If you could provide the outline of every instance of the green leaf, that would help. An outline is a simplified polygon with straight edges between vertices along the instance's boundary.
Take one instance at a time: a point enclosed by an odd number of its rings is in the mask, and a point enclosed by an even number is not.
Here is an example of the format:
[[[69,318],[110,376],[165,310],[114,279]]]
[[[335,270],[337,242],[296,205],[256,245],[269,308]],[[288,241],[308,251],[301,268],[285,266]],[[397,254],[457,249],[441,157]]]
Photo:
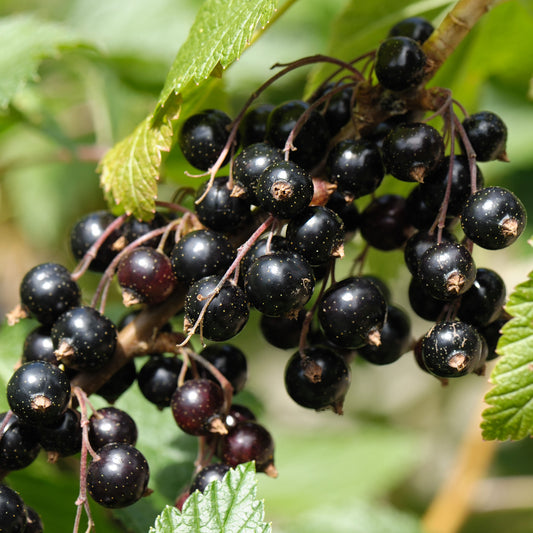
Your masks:
[[[46,21],[30,15],[13,15],[0,19],[0,48],[3,52],[0,56],[0,109],[5,109],[17,93],[31,80],[36,78],[39,65],[43,59],[57,56],[60,51],[66,47],[82,44],[80,38],[67,28],[59,24]]]
[[[219,77],[223,70],[239,57],[252,38],[258,25],[264,26],[276,8],[275,0],[264,0],[253,2],[246,0],[207,0],[200,9],[187,39],[181,48],[171,68],[154,114],[147,117],[130,136],[121,141],[106,154],[99,167],[102,185],[109,203],[118,206],[118,211],[132,214],[141,219],[150,219],[153,215],[163,152],[169,152],[173,139],[173,120],[179,118],[182,103],[192,92],[197,93],[200,85],[212,76]]]
[[[497,349],[501,357],[492,372],[490,379],[494,387],[485,395],[485,401],[489,406],[483,413],[482,429],[484,438],[490,440],[521,439],[533,434],[533,271],[529,276],[529,280],[517,286],[509,299],[506,309],[513,318],[504,325]]]
[[[203,494],[197,491],[186,500],[181,513],[174,507],[167,506],[163,512],[156,519],[154,527],[150,528],[150,533],[218,533],[226,531],[234,533],[271,533],[271,526],[263,521],[264,515],[264,507],[263,502],[257,499],[257,480],[255,473],[254,463],[247,463],[238,466],[227,473],[221,481],[212,482]]]

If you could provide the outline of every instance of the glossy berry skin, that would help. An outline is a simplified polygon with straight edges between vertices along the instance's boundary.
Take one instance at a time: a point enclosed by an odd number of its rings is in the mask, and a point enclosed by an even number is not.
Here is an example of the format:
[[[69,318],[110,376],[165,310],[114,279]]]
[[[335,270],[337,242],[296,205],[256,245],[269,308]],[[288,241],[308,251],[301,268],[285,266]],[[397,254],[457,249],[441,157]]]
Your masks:
[[[73,254],[77,260],[81,260],[92,245],[99,239],[110,224],[115,221],[115,216],[109,212],[104,210],[90,213],[78,220],[72,229],[70,235],[70,247]],[[103,272],[117,254],[119,250],[113,249],[113,244],[121,237],[122,233],[119,229],[115,229],[111,233],[105,240],[99,249],[95,257],[91,262],[89,266],[89,270],[97,272]]]
[[[376,197],[363,211],[360,217],[360,231],[362,236],[369,245],[377,249],[386,251],[397,249],[403,246],[410,234],[411,230],[407,215],[405,198],[399,195],[391,194]]]
[[[77,283],[71,279],[70,273],[64,266],[54,263],[44,263],[34,267],[25,274],[19,288],[21,303],[41,324],[50,325],[65,311],[80,304],[81,298],[81,291]]]
[[[156,212],[151,220],[147,221],[142,221],[131,215],[124,223],[121,228],[122,235],[128,245],[137,239],[144,236],[154,230],[164,227],[168,222],[165,216],[158,212]],[[157,236],[142,243],[142,246],[146,246],[157,249],[161,236]]]
[[[128,306],[139,303],[154,304],[164,301],[174,290],[176,283],[170,260],[166,255],[151,247],[141,246],[132,250],[121,259],[117,268],[117,279],[122,291],[124,304]]]
[[[170,404],[175,421],[182,431],[191,435],[200,436],[207,436],[213,431],[219,433],[216,424],[221,425],[220,417],[224,403],[224,395],[222,389],[219,384],[209,379],[200,378],[186,381],[175,392],[172,397]]]
[[[44,530],[41,518],[38,514],[32,507],[26,506],[27,524],[24,533],[42,533]]]
[[[337,346],[349,348],[357,348],[369,343],[379,342],[379,334],[385,321],[387,309],[387,303],[381,291],[370,279],[362,277],[349,277],[331,286],[323,295],[318,305],[318,319],[326,338]]]
[[[437,321],[442,315],[446,306],[446,302],[437,299],[429,295],[421,281],[415,276],[413,276],[409,284],[408,291],[408,297],[411,308],[415,313],[416,315],[425,320],[433,322]]]
[[[402,91],[413,88],[422,82],[424,76],[426,63],[426,56],[418,42],[408,37],[400,36],[388,38],[382,42],[377,51],[375,66],[376,75],[382,86],[393,91]]]
[[[462,320],[479,328],[486,326],[493,321],[496,320],[501,313],[506,297],[506,289],[504,281],[499,274],[492,270],[487,268],[479,268],[473,285],[462,297],[457,316]]]
[[[236,252],[229,240],[224,234],[211,230],[196,230],[185,235],[175,244],[170,257],[173,272],[177,280],[186,284],[190,284],[205,276],[223,274],[231,264],[236,256]]]
[[[41,448],[35,426],[22,424],[16,414],[12,414],[4,430],[0,440],[0,469],[7,471],[19,470],[25,468],[31,464],[37,457]],[[7,413],[0,413],[0,424],[2,424]]]
[[[476,266],[469,251],[461,244],[443,241],[428,248],[421,257],[418,272],[419,278],[426,292],[435,299],[445,301],[450,301],[463,294],[473,285],[476,275]]]
[[[306,170],[311,170],[323,157],[327,148],[330,136],[328,126],[323,116],[316,110],[312,110],[294,139],[293,144],[296,150],[290,152],[290,160]],[[286,141],[301,115],[309,109],[309,104],[299,100],[291,100],[278,106],[273,109],[268,119],[267,126],[266,139],[271,145],[281,149],[285,147]]]
[[[248,374],[247,367],[247,359],[243,352],[235,346],[230,344],[212,344],[203,349],[199,354],[219,370],[222,375],[229,381],[232,387],[234,395],[242,391],[246,383]],[[218,382],[218,381],[210,372],[207,368],[201,366],[200,371],[200,376]]]
[[[461,321],[439,322],[430,329],[422,339],[421,350],[421,359],[427,371],[438,378],[450,378],[459,377],[469,373],[478,368],[482,354],[482,340],[474,327]]]
[[[137,377],[137,373],[135,364],[133,360],[131,360],[124,365],[111,376],[95,393],[105,399],[108,403],[112,404],[116,402],[119,397],[134,383]]]
[[[260,321],[260,327],[262,335],[269,344],[281,349],[287,349],[296,348],[299,343],[301,331],[306,314],[306,310],[301,310],[296,317],[289,316],[273,317],[262,314]]]
[[[70,399],[71,389],[69,380],[65,373],[55,365],[44,361],[34,361],[23,364],[14,372],[9,381],[6,389],[8,402],[12,411],[16,414],[21,422],[25,424],[45,425],[56,423],[65,410]]]
[[[228,434],[222,437],[220,447],[220,457],[225,464],[234,467],[240,464],[251,461],[255,461],[256,465],[256,470],[259,472],[269,471],[273,466],[274,442],[270,432],[261,425],[253,421],[244,421],[237,423],[234,427],[229,430]]]
[[[90,416],[89,423],[89,440],[94,450],[98,452],[98,450],[107,444],[114,443],[126,443],[133,446],[136,444],[138,433],[136,424],[129,414],[122,410],[114,407],[105,407],[99,409]]]
[[[254,191],[258,205],[279,218],[290,218],[296,216],[308,206],[313,197],[314,187],[310,176],[300,167],[292,161],[279,161],[267,167],[256,182]]]
[[[450,195],[447,207],[447,216],[456,217],[461,215],[466,202],[471,194],[471,179],[468,158],[462,155],[456,155],[453,160],[451,179],[451,184]],[[427,176],[425,182],[420,185],[423,198],[426,203],[437,212],[440,209],[445,197],[449,175],[450,156],[446,156],[436,170]],[[484,178],[480,169],[476,165],[476,188],[481,188],[484,184]]]
[[[233,164],[233,178],[236,183],[243,191],[250,203],[257,204],[254,191],[255,184],[260,177],[263,171],[270,165],[278,161],[282,161],[283,157],[281,150],[263,142],[259,142],[246,147],[235,157]]]
[[[50,452],[55,452],[60,456],[65,457],[73,455],[81,451],[82,439],[82,431],[79,412],[70,408],[65,411],[61,417],[55,424],[44,426],[39,429],[39,441],[43,449]]]
[[[347,200],[343,194],[336,190],[331,194],[327,203],[326,207],[337,213],[343,222],[344,228],[346,234],[353,234],[359,228],[360,222],[360,214],[356,205],[353,201]]]
[[[485,340],[487,344],[487,355],[486,360],[489,361],[498,357],[499,355],[496,351],[499,340],[502,334],[502,327],[508,322],[509,318],[504,312],[499,318],[498,318],[486,326],[478,329],[479,333]]]
[[[231,123],[231,119],[227,114],[220,110],[214,109],[206,109],[206,110],[188,117],[183,124],[179,132],[178,139],[178,144],[187,161],[193,166],[198,169],[206,171],[216,162],[228,139],[229,135],[229,127]],[[230,158],[226,158],[224,165],[228,162]]]
[[[326,104],[323,114],[331,136],[334,136],[350,119],[352,112],[353,97],[354,91],[353,87],[346,87],[330,97]]]
[[[230,470],[230,466],[223,463],[214,463],[204,467],[198,472],[194,478],[189,491],[191,494],[197,490],[203,493],[209,484],[214,481],[221,481],[226,473]]]
[[[25,339],[23,349],[21,361],[26,362],[37,360],[43,360],[57,365],[57,360],[54,353],[54,348],[50,333],[50,328],[46,326],[39,326],[30,332]]]
[[[260,104],[249,109],[245,114],[241,122],[239,129],[242,147],[246,147],[255,143],[263,142],[265,138],[268,118],[275,106],[271,104]]]
[[[396,361],[405,353],[410,350],[411,336],[411,322],[408,314],[402,309],[395,306],[389,305],[387,309],[387,315],[381,333],[381,343],[378,345],[367,345],[362,347],[357,350],[358,355],[374,365],[385,365],[390,364]]]
[[[476,244],[486,249],[493,250],[502,249],[514,243],[522,233],[526,225],[527,217],[525,208],[521,201],[510,191],[502,187],[493,186],[480,189],[467,200],[461,216],[461,226],[466,236]]]
[[[0,531],[7,533],[26,533],[27,517],[24,502],[18,493],[9,487],[1,483],[0,488]]]
[[[342,220],[335,212],[324,206],[311,206],[289,221],[287,226],[286,235],[290,248],[297,252],[313,266],[319,266],[334,257],[343,257],[344,227]]]
[[[185,313],[185,331],[193,326],[199,317],[205,305],[209,305],[204,315],[202,325],[196,332],[201,333],[206,339],[219,342],[230,339],[239,333],[245,325],[249,316],[249,307],[243,290],[238,286],[226,281],[218,293],[209,304],[207,300],[215,290],[221,278],[217,276],[207,276],[193,283],[187,292],[184,309]]]
[[[405,244],[404,251],[404,257],[405,263],[409,271],[413,276],[417,276],[421,257],[425,252],[426,250],[437,243],[438,236],[436,231],[431,234],[425,231],[419,231],[408,239]],[[455,235],[444,229],[442,233],[442,240],[449,242],[457,242]]]
[[[87,489],[94,501],[106,508],[122,508],[131,505],[140,499],[146,491],[149,479],[149,466],[143,454],[132,445],[124,443],[112,443],[104,446],[98,452],[100,459],[91,461],[87,470]]]
[[[374,192],[381,183],[385,174],[385,170],[380,150],[374,142],[363,139],[354,140],[347,139],[336,144],[328,155],[327,164],[327,175],[329,180],[337,184],[339,190],[356,199]]]
[[[271,239],[266,238],[262,238],[256,241],[245,255],[240,264],[240,271],[241,279],[243,279],[250,267],[256,259],[265,255],[276,252],[289,252],[289,244],[286,238],[279,235],[273,235]]]
[[[430,206],[425,200],[422,193],[421,184],[419,184],[411,190],[406,199],[406,205],[407,219],[410,225],[421,231],[428,230],[431,228],[439,213],[440,205],[435,208]]]
[[[275,252],[258,258],[250,267],[245,277],[245,289],[249,302],[262,313],[271,316],[282,316],[302,308],[311,297],[314,289],[315,281],[312,269],[308,262],[296,252]]]
[[[424,182],[426,176],[436,168],[444,156],[444,142],[442,137],[436,129],[428,124],[417,122],[401,123],[394,127],[384,139],[382,148],[383,158],[387,171],[399,180],[409,182],[415,181]]]
[[[80,370],[95,370],[102,367],[114,356],[117,340],[117,332],[116,327],[110,319],[100,313],[94,308],[86,306],[81,306],[72,309],[63,314],[54,324],[51,331],[51,335],[56,351],[56,357],[63,363],[72,368]]]
[[[494,113],[486,111],[475,113],[464,119],[462,125],[476,155],[477,161],[489,161],[497,159],[507,160],[506,152],[507,132],[507,127],[501,118]]]
[[[284,379],[286,391],[292,399],[299,405],[306,408],[318,410],[331,409],[338,413],[342,413],[342,406],[351,382],[351,371],[344,358],[330,348],[322,346],[312,346],[305,349],[305,358],[302,357],[299,351],[295,352],[289,360],[285,368]],[[311,376],[308,371],[310,364],[317,365],[320,370],[320,378],[316,379]]]
[[[161,355],[152,355],[139,371],[138,380],[139,388],[146,399],[161,409],[169,406],[171,398],[176,389],[179,376],[182,366],[182,361],[175,357],[165,357]]]
[[[221,176],[216,178],[201,202],[195,204],[196,213],[201,222],[210,229],[224,233],[231,232],[240,227],[249,220],[250,214],[250,204],[249,200],[243,197],[237,197],[231,196],[231,189],[227,188],[229,176]],[[208,182],[204,182],[198,189],[196,196],[197,201],[201,198],[208,187]]]
[[[409,17],[402,20],[395,24],[390,30],[388,35],[389,37],[400,36],[408,37],[416,41],[420,44],[423,44],[429,37],[433,33],[434,29],[433,25],[426,19],[422,17],[415,17]]]
[[[247,407],[243,405],[232,403],[229,409],[225,419],[225,423],[228,428],[233,427],[238,423],[242,421],[255,421],[256,418],[253,412]]]

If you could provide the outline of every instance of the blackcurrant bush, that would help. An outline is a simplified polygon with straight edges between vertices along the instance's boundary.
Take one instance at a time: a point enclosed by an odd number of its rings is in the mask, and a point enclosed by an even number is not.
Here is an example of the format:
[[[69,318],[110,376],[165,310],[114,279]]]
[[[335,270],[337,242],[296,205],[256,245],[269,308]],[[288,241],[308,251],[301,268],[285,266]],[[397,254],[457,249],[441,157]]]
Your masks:
[[[483,248],[493,250],[505,248],[515,242],[524,230],[527,220],[526,210],[521,201],[510,191],[502,187],[492,186],[477,190],[466,202],[461,217],[461,226],[466,236],[476,244]]]
[[[39,430],[39,441],[43,449],[49,452],[54,452],[58,455],[64,457],[70,456],[80,452],[82,443],[82,430],[80,422],[80,414],[76,410],[68,408],[63,414],[57,422],[51,425],[42,426]]]
[[[149,466],[143,454],[132,445],[124,443],[109,443],[98,451],[99,459],[94,459],[89,465],[87,471],[87,490],[94,501],[107,508],[122,508],[131,505],[139,500],[145,493],[149,480]]]
[[[195,476],[189,490],[191,494],[197,490],[203,493],[209,484],[214,481],[221,481],[230,468],[229,466],[223,463],[213,463],[202,468]]]
[[[149,401],[162,409],[169,406],[171,398],[177,387],[178,380],[183,364],[177,357],[166,357],[162,355],[153,355],[148,360],[141,368],[138,375],[138,385],[144,397]]]
[[[99,409],[92,414],[89,420],[89,440],[94,450],[97,451],[107,444],[114,443],[126,443],[135,446],[138,434],[136,423],[129,414],[122,410],[114,407],[105,407]]]
[[[404,19],[395,24],[390,30],[388,35],[389,37],[400,36],[408,37],[422,44],[427,40],[434,30],[433,25],[426,19],[422,17],[412,16]]]
[[[25,468],[31,464],[37,457],[41,448],[39,441],[38,435],[33,425],[26,425],[21,423],[17,415],[12,414],[4,429],[0,439],[0,469],[7,471],[17,470]],[[7,413],[0,413],[0,424],[2,424]]]
[[[229,240],[224,234],[211,230],[197,230],[189,233],[181,238],[175,245],[171,254],[172,269],[177,280],[186,284],[190,284],[205,276],[223,274],[231,264],[236,256],[236,252]]]
[[[229,127],[231,123],[231,119],[227,114],[220,110],[216,109],[207,109],[199,113],[190,116],[186,119],[181,128],[178,135],[178,144],[187,161],[196,168],[205,171],[209,169],[217,160],[225,146],[229,136]],[[226,164],[230,161],[228,156],[222,164]]]
[[[271,316],[282,316],[298,310],[304,306],[311,297],[314,289],[315,281],[312,269],[308,262],[300,255],[294,252],[275,252],[258,258],[253,262],[245,276],[245,289],[249,302],[262,313]]]
[[[471,372],[478,368],[481,360],[482,352],[482,341],[475,328],[467,323],[459,321],[441,322],[434,325],[423,337],[421,347],[421,355],[423,363],[428,372],[439,378],[448,378],[459,377]]]
[[[220,372],[230,383],[232,387],[234,395],[242,391],[246,383],[248,374],[246,357],[242,351],[234,345],[228,344],[212,344],[201,350],[200,355],[217,368]],[[200,376],[218,382],[216,378],[206,368],[202,367],[200,371]]]
[[[340,347],[357,348],[367,344],[380,345],[380,332],[385,321],[387,309],[387,303],[380,289],[370,279],[362,277],[349,277],[331,286],[324,294],[319,302],[318,309],[318,319],[327,339]]]
[[[71,393],[70,381],[64,372],[55,365],[44,361],[33,361],[21,365],[13,374],[8,382],[6,390],[8,402],[12,411],[17,415],[20,421],[26,424],[44,425],[56,423],[67,407]]]
[[[377,51],[375,63],[375,70],[378,80],[382,86],[393,91],[401,91],[415,87],[422,82],[425,72],[426,62],[427,58],[419,43],[409,37],[399,36],[388,38],[382,42]]]
[[[114,354],[117,341],[117,332],[116,327],[111,320],[92,307],[83,306],[72,309],[63,314],[54,324],[51,331],[51,336],[55,346],[57,359],[68,366],[80,370],[94,370],[100,368],[108,362]]]
[[[411,123],[400,123],[384,138],[382,150],[383,158],[387,171],[399,180],[410,182],[411,181],[424,182],[426,176],[436,169],[444,155],[444,141],[439,132],[433,127],[425,123],[415,122]]]
[[[227,340],[238,334],[245,325],[249,316],[249,309],[246,297],[242,289],[227,280],[208,304],[207,300],[211,297],[221,280],[220,276],[207,276],[197,281],[191,285],[187,293],[184,307],[185,317],[184,322],[186,331],[193,327],[205,306],[208,305],[201,324],[196,333],[202,334],[206,339],[219,342]]]
[[[24,502],[18,493],[9,487],[1,483],[0,488],[0,531],[7,533],[24,533],[26,530],[27,520],[27,516]]]
[[[426,292],[434,298],[439,300],[450,301],[463,294],[473,285],[476,274],[476,266],[471,255],[465,246],[454,242],[444,241],[428,248],[420,258],[418,272],[419,278]]]
[[[344,358],[331,349],[323,346],[312,346],[305,349],[304,356],[298,351],[294,353],[287,363],[285,370],[285,388],[290,397],[298,404],[304,407],[317,410],[331,409],[341,415],[345,396],[349,388],[351,380],[351,371]],[[316,375],[317,370],[318,366],[320,375]]]
[[[72,280],[70,273],[64,266],[54,263],[44,263],[34,267],[25,274],[20,286],[20,297],[22,305],[42,324],[51,325],[65,311],[80,304],[81,298],[81,292],[77,283]]]
[[[476,155],[477,161],[489,161],[497,159],[507,161],[506,149],[507,135],[507,127],[501,118],[494,113],[486,111],[475,113],[464,119],[462,125]]]

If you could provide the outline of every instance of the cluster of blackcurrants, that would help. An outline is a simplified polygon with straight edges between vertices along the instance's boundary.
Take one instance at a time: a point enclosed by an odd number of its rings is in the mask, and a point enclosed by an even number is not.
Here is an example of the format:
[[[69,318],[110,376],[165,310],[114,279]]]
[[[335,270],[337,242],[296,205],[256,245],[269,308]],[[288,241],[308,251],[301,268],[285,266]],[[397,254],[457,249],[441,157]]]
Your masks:
[[[434,30],[426,20],[415,18],[397,24],[372,57],[366,78],[351,64],[345,64],[338,82],[324,83],[308,101],[295,100],[276,106],[264,104],[244,110],[234,122],[223,111],[209,109],[186,118],[179,132],[178,145],[189,164],[211,176],[196,191],[194,212],[172,202],[162,202],[152,221],[144,222],[100,210],[79,220],[71,232],[71,251],[80,262],[74,273],[55,263],[40,264],[25,274],[20,287],[21,304],[11,318],[31,316],[41,323],[25,340],[21,364],[7,384],[10,411],[1,415],[0,466],[4,473],[30,465],[42,447],[53,457],[89,452],[92,458],[80,482],[96,502],[110,508],[129,506],[148,492],[149,469],[145,458],[135,446],[138,431],[130,415],[112,406],[86,414],[87,397],[77,384],[81,375],[107,378],[93,390],[112,403],[136,381],[143,395],[160,409],[170,408],[179,428],[204,440],[195,478],[177,503],[236,465],[254,459],[257,470],[275,476],[273,439],[249,409],[231,400],[246,384],[247,359],[237,347],[226,343],[246,326],[251,306],[261,313],[261,335],[275,347],[294,350],[285,368],[285,387],[291,398],[303,407],[340,413],[351,380],[350,360],[355,354],[378,366],[393,363],[412,348],[421,368],[442,380],[482,371],[486,360],[495,357],[495,346],[506,317],[502,310],[507,291],[501,277],[489,268],[476,268],[472,255],[473,245],[493,250],[509,246],[521,235],[527,219],[524,207],[512,192],[497,186],[486,187],[476,161],[506,160],[506,126],[494,112],[479,112],[458,121],[450,94],[442,91],[430,107],[422,85],[428,65],[421,44]],[[410,273],[409,299],[413,312],[436,325],[413,343],[409,313],[393,304],[385,282],[362,272],[367,249],[402,250]],[[110,281],[116,277],[126,306],[134,308],[117,327],[94,302],[83,306],[77,279],[88,269],[103,274],[97,293],[104,303]],[[123,346],[118,333],[135,326],[146,310],[161,310],[166,325],[153,331],[145,346]],[[354,262],[360,273],[336,281],[333,266],[357,231],[366,245]],[[20,521],[29,514],[7,488],[0,493],[0,529],[7,531],[39,531],[8,526],[7,510]],[[406,196],[375,193],[387,173],[406,183]],[[422,118],[426,108],[443,117],[444,135]],[[197,354],[190,342],[195,333],[211,343]],[[183,331],[175,332],[167,321],[183,311]],[[104,374],[119,352],[126,353],[115,373]],[[132,357],[150,355],[138,372]],[[355,201],[368,196],[369,203],[360,211]],[[459,220],[463,236],[460,242],[454,232]],[[216,174],[223,165],[229,165],[228,176]]]

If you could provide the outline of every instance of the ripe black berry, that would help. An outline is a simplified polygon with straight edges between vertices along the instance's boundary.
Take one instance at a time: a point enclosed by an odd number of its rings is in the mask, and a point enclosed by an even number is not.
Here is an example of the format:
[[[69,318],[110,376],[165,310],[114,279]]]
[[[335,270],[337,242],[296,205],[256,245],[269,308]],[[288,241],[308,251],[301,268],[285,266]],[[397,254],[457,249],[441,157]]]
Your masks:
[[[527,219],[526,211],[520,200],[510,191],[502,187],[493,186],[480,189],[467,200],[461,216],[461,226],[467,237],[482,248],[493,250],[505,248],[515,242],[524,230]]]
[[[208,109],[199,113],[189,116],[183,124],[179,132],[178,139],[179,146],[184,156],[191,165],[201,170],[207,170],[215,163],[223,149],[229,137],[229,127],[231,123],[230,117],[222,111],[215,109]],[[227,164],[229,157],[222,163]]]
[[[507,127],[501,118],[493,112],[483,111],[471,115],[465,119],[462,124],[475,153],[477,161],[489,161],[497,159],[507,161],[506,151],[507,131]]]
[[[351,381],[351,371],[344,358],[331,349],[323,346],[313,346],[305,349],[305,358],[301,355],[299,351],[295,352],[289,360],[285,369],[285,388],[290,397],[298,404],[304,407],[317,410],[332,409],[338,414],[342,413],[343,402]],[[311,365],[320,367],[320,377],[309,372]]]
[[[381,291],[370,279],[362,277],[350,277],[334,284],[326,291],[319,302],[318,311],[318,319],[327,339],[339,346],[351,348],[357,348],[367,344],[379,344],[380,333],[386,317],[387,305],[384,297]]]
[[[272,238],[262,238],[256,241],[245,255],[240,264],[240,271],[241,279],[243,279],[250,267],[256,259],[265,255],[276,252],[285,252],[289,251],[289,244],[286,238],[279,235],[273,235]]]
[[[481,360],[482,350],[482,340],[474,327],[461,321],[436,323],[423,338],[421,346],[421,357],[424,365],[428,372],[439,378],[447,378],[460,377],[477,369]]]
[[[471,255],[465,246],[454,242],[444,241],[428,248],[420,258],[418,274],[425,291],[435,299],[446,301],[452,300],[465,292],[473,285],[476,274],[476,267]]]
[[[304,306],[313,294],[315,281],[312,269],[308,262],[296,252],[276,252],[260,257],[252,263],[245,277],[245,290],[250,303],[262,313],[272,316],[281,316],[297,310]]]
[[[94,370],[102,367],[111,359],[115,351],[117,340],[117,334],[116,327],[110,319],[100,313],[94,308],[86,306],[80,306],[72,309],[63,314],[54,324],[51,331],[51,336],[55,346],[57,359],[70,367],[80,370]]]
[[[101,505],[108,508],[121,508],[131,505],[140,499],[146,491],[149,479],[149,466],[143,454],[130,444],[120,443],[112,443],[104,446],[98,451],[99,459],[91,462],[87,470],[87,489],[92,498]]]
[[[232,263],[236,255],[235,250],[226,236],[221,233],[211,230],[197,230],[189,233],[180,239],[175,245],[171,254],[172,269],[177,280],[189,284],[206,276],[218,274],[222,275]]]
[[[110,443],[126,443],[135,446],[138,434],[136,424],[129,414],[122,410],[114,407],[105,407],[98,410],[92,414],[89,420],[89,439],[91,444],[95,451]]]
[[[156,212],[150,221],[142,221],[131,215],[124,223],[121,228],[122,234],[127,244],[131,243],[135,240],[154,230],[164,227],[168,222],[164,215],[158,212]],[[150,240],[143,242],[143,246],[148,246],[154,248],[158,246],[160,239],[159,235]]]
[[[65,311],[79,304],[81,300],[81,292],[77,283],[71,279],[70,273],[64,266],[54,263],[43,263],[33,268],[25,274],[20,286],[20,298],[23,305],[40,323],[50,325]]]
[[[39,326],[30,332],[27,336],[24,342],[22,356],[21,360],[23,363],[36,360],[41,360],[56,364],[57,364],[57,360],[55,356],[53,343],[50,332],[50,328],[46,326]]]
[[[33,425],[26,425],[21,423],[17,415],[12,414],[1,436],[0,443],[0,469],[7,471],[17,470],[25,468],[33,462],[37,457],[41,448],[39,442],[38,435]],[[2,423],[7,413],[0,413],[0,424]]]
[[[209,484],[214,481],[221,481],[226,473],[230,470],[229,466],[223,463],[214,463],[204,467],[198,472],[194,478],[189,491],[191,494],[197,490],[203,493]]]
[[[27,519],[24,502],[18,493],[4,484],[0,485],[0,531],[7,533],[23,533],[26,531]]]
[[[209,379],[202,378],[187,381],[174,392],[170,404],[174,418],[178,426],[186,433],[197,436],[206,436],[212,433],[223,433],[227,431],[220,417],[224,403],[224,397],[222,389],[219,384]]]
[[[79,412],[69,408],[63,414],[57,422],[51,425],[44,426],[39,429],[39,441],[43,449],[49,452],[54,452],[60,456],[65,457],[73,455],[77,453],[81,450],[82,438],[82,431]]]
[[[429,248],[437,243],[437,232],[430,234],[425,231],[419,231],[408,239],[405,244],[404,251],[404,257],[405,263],[409,271],[413,276],[417,276],[421,257],[425,252]],[[456,242],[456,237],[447,230],[443,230],[442,235],[442,240],[450,242]]]
[[[422,282],[416,277],[413,276],[409,284],[408,293],[409,302],[412,309],[419,317],[425,320],[435,322],[442,314],[446,304],[444,301],[432,297],[426,290]]]
[[[301,331],[306,314],[306,310],[301,310],[296,317],[290,316],[272,317],[262,314],[260,321],[260,328],[263,335],[269,344],[281,349],[296,348],[299,344]]]
[[[274,105],[270,104],[261,104],[249,109],[244,116],[240,125],[239,130],[241,137],[241,142],[243,147],[256,143],[265,141],[267,123],[269,115],[274,108]]]
[[[407,182],[411,181],[424,182],[426,176],[436,168],[444,156],[444,142],[439,132],[428,124],[416,122],[410,123],[401,123],[391,130],[384,140],[382,150],[384,162],[388,172],[396,178]]]
[[[165,357],[161,355],[152,355],[139,371],[138,380],[138,385],[144,397],[149,401],[162,409],[169,406],[171,398],[177,387],[178,378],[182,367],[182,361],[176,357]]]
[[[137,375],[136,367],[134,361],[132,359],[124,365],[111,376],[95,393],[105,399],[108,403],[112,404],[135,382]]]
[[[426,56],[418,42],[408,37],[400,36],[388,38],[382,42],[377,51],[375,66],[376,75],[379,81],[384,87],[393,91],[401,91],[415,87],[422,81],[424,76],[426,63]]]
[[[400,36],[408,37],[416,41],[421,44],[425,42],[434,31],[433,25],[426,19],[422,17],[415,17],[409,17],[402,20],[395,24],[390,30],[388,35],[389,37]]]
[[[337,190],[331,194],[327,203],[326,207],[330,209],[339,215],[344,224],[345,234],[353,234],[359,228],[360,222],[360,214],[355,202],[346,199],[346,197],[340,192]]]
[[[65,410],[70,399],[71,389],[69,380],[64,372],[55,365],[44,361],[33,361],[21,365],[10,378],[6,389],[8,402],[12,411],[18,416],[20,421],[26,424],[45,425],[55,423]]]
[[[43,533],[44,530],[42,521],[38,513],[30,506],[26,506],[27,524],[24,533]]]
[[[293,161],[278,161],[267,167],[256,182],[254,191],[258,205],[279,218],[290,218],[295,216],[305,209],[311,201],[314,190],[313,183],[309,175]]]
[[[230,344],[212,344],[203,349],[199,354],[203,357],[217,368],[221,373],[230,383],[232,387],[234,395],[240,392],[244,388],[247,378],[247,362],[246,357],[240,349]],[[205,368],[202,367],[200,371],[200,376],[217,382],[216,378]]]
[[[211,302],[207,301],[215,290],[221,279],[219,276],[207,276],[197,281],[191,285],[187,293],[184,307],[185,317],[184,322],[186,331],[190,329],[197,321],[203,309],[207,304],[207,309],[203,317],[202,323],[196,332],[201,334],[207,339],[219,342],[230,339],[239,333],[245,325],[249,316],[249,307],[243,290],[238,286],[226,281]]]

